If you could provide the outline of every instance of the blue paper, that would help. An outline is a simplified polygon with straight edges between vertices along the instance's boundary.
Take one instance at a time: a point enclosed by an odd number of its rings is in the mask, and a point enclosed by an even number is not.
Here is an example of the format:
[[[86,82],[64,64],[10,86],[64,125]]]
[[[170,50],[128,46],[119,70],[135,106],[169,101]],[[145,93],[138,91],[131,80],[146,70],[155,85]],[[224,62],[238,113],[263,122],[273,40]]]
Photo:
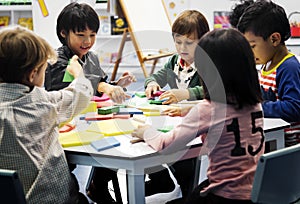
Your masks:
[[[91,142],[91,146],[97,150],[98,151],[99,151],[115,147],[120,146],[120,142],[118,140],[113,137],[104,137],[103,139]]]

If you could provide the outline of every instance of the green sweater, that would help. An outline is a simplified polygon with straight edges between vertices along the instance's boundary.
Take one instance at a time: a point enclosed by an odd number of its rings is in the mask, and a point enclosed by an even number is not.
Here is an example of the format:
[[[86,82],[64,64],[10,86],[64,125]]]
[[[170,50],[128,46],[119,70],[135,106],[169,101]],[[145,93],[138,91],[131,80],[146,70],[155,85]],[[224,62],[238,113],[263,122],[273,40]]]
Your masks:
[[[145,89],[149,83],[153,81],[157,82],[162,88],[166,86],[167,84],[172,89],[178,89],[178,87],[176,81],[177,75],[173,72],[174,68],[177,63],[178,59],[178,54],[176,54],[172,56],[164,66],[164,67],[149,77],[145,79],[145,85],[144,83]],[[193,75],[193,76],[188,85],[188,89],[190,97],[188,100],[198,100],[203,99],[204,93],[202,85],[201,87],[199,76],[197,72]]]

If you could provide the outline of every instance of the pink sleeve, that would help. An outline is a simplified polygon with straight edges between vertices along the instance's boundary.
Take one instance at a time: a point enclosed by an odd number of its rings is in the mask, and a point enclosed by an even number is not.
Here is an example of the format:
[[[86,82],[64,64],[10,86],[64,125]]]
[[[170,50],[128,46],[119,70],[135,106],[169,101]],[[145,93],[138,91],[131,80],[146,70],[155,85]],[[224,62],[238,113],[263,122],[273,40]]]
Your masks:
[[[147,129],[144,133],[144,139],[151,147],[157,151],[163,150],[164,149],[170,151],[175,151],[179,149],[183,149],[186,145],[188,143],[195,138],[208,130],[210,123],[211,107],[207,107],[208,103],[201,103],[192,108],[187,116],[183,118],[182,123],[175,127],[172,131],[165,133],[160,132],[153,128]]]

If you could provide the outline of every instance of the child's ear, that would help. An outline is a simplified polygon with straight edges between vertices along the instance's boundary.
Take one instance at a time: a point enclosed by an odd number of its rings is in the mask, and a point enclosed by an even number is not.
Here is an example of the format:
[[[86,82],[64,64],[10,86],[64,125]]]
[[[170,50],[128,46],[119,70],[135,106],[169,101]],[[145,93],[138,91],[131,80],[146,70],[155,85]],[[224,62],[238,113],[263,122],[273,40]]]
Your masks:
[[[271,43],[275,46],[279,45],[281,42],[281,37],[280,33],[276,32],[272,33],[270,37]]]
[[[29,79],[28,79],[30,83],[34,83],[33,82],[38,72],[38,70],[39,69],[35,68],[30,72],[29,77]]]
[[[66,34],[67,35],[65,31],[66,30],[62,30],[60,33],[60,35],[64,38],[66,38]]]

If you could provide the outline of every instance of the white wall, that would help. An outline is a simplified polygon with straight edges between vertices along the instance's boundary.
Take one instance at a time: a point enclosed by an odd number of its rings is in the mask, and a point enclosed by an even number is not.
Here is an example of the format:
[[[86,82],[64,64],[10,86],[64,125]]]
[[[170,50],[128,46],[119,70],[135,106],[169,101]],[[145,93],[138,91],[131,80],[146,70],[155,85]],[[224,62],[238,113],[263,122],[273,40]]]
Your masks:
[[[56,34],[56,21],[59,14],[63,7],[64,8],[69,2],[70,4],[70,0],[44,0],[46,6],[49,14],[48,16],[43,16],[38,1],[34,0],[32,2],[32,14],[33,18],[34,32],[35,32],[44,38],[55,48],[59,47],[61,45]]]

